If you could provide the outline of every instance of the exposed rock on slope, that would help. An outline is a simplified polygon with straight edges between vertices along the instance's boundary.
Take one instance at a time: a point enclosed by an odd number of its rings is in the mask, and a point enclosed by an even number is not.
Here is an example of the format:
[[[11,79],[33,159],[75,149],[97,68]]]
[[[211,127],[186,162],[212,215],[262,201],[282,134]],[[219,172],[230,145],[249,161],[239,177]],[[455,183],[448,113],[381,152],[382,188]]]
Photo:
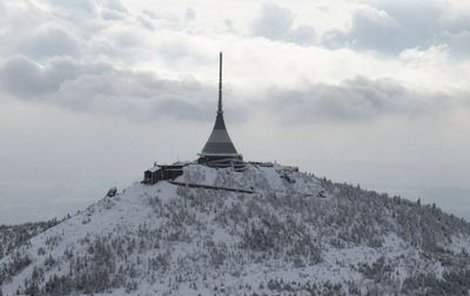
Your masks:
[[[416,204],[403,199],[360,189],[349,185],[337,184],[284,166],[263,167],[250,164],[245,172],[236,172],[230,169],[217,170],[198,165],[189,165],[178,182],[254,190],[254,194],[178,186],[163,181],[151,186],[136,183],[114,197],[107,197],[78,214],[37,236],[0,261],[0,280],[4,295],[24,294],[31,295],[60,295],[101,293],[145,295],[292,295],[396,295],[465,295],[470,287],[470,225],[463,220],[444,213],[434,206]]]

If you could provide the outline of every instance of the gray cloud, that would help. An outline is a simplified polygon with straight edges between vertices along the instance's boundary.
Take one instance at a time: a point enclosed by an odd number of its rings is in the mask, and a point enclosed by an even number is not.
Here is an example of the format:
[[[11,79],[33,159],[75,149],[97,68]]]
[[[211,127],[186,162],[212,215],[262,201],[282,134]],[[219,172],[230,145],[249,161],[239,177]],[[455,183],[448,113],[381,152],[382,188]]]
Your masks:
[[[45,2],[47,2],[51,4],[69,9],[71,9],[83,11],[89,13],[95,12],[96,8],[97,8],[96,5],[95,1],[91,0],[71,0],[67,1],[55,0],[49,0]]]
[[[163,79],[151,73],[117,68],[105,63],[83,64],[69,58],[56,58],[41,66],[24,57],[15,57],[8,60],[0,69],[0,86],[4,91],[21,100],[31,100],[60,106],[72,110],[117,116],[142,121],[169,118],[193,121],[202,120],[206,121],[212,119],[216,93],[215,86],[207,86],[191,77],[178,80]],[[416,118],[440,116],[448,110],[458,107],[468,108],[462,105],[465,92],[453,95],[442,93],[421,93],[406,87],[392,79],[371,80],[363,77],[344,81],[337,85],[320,83],[294,89],[271,88],[263,91],[265,100],[253,99],[251,104],[262,104],[271,108],[251,108],[255,110],[264,110],[272,114],[277,114],[282,121],[293,123],[305,123],[321,121],[364,121],[386,116],[398,116]],[[246,105],[231,99],[229,111],[234,120],[244,120],[253,114]]]
[[[310,45],[315,41],[316,35],[314,28],[306,25],[298,26],[294,26],[294,15],[290,9],[280,6],[273,2],[264,2],[262,6],[260,15],[255,19],[251,25],[251,32],[253,36],[260,36],[272,40],[292,42],[303,46]]]
[[[61,29],[53,27],[45,27],[33,32],[31,35],[24,36],[19,42],[16,48],[16,52],[27,55],[36,59],[40,59],[59,55],[72,56],[74,57],[79,56],[80,52],[79,40],[67,32]]]
[[[6,11],[4,2],[0,2],[0,15],[4,16],[5,14],[6,16]]]
[[[457,57],[464,57],[469,55],[470,53],[470,24],[468,30],[462,30],[457,32],[451,33],[453,32],[447,32],[443,34],[443,39],[444,39],[446,43],[450,45],[454,55]]]
[[[155,29],[155,27],[152,22],[151,17],[150,18],[147,14],[144,14],[137,16],[136,19],[141,25],[147,29],[154,31]]]
[[[196,19],[196,11],[192,8],[190,7],[186,9],[184,18],[185,18],[186,21],[191,21]]]
[[[18,11],[11,9],[6,12],[0,4],[0,13],[7,13],[8,18],[18,23],[9,22],[0,33],[0,42],[0,52],[4,57],[0,63],[0,90],[9,97],[25,101],[33,101],[46,104],[53,104],[71,110],[123,117],[127,117],[133,120],[157,120],[161,118],[183,119],[191,121],[198,120],[210,120],[216,107],[216,85],[205,85],[192,78],[166,79],[157,76],[153,73],[131,70],[133,59],[141,59],[149,54],[142,28],[141,16],[147,28],[178,27],[183,23],[180,19],[163,11],[157,14],[147,10],[137,15],[131,14],[120,0],[92,1],[68,1],[44,0],[44,9],[34,5]],[[245,108],[234,101],[231,105],[234,120],[244,119],[241,110]],[[34,16],[36,26],[32,27],[24,27],[30,16]],[[188,21],[197,17],[192,9],[187,9],[186,14]],[[111,21],[121,25],[117,30],[109,29]],[[162,55],[165,62],[179,64],[173,59]],[[116,64],[130,64],[129,68],[116,68]],[[48,10],[55,12],[49,15]],[[190,52],[189,47],[183,50]]]
[[[100,11],[101,17],[106,20],[117,20],[124,19],[129,13],[127,7],[122,4],[119,0],[108,0],[106,1],[102,1]]]
[[[262,36],[274,40],[283,40],[288,33],[293,23],[294,17],[292,13],[289,9],[279,6],[272,2],[265,2],[262,6],[261,15],[256,19],[252,25],[252,30],[253,34],[257,36]]]
[[[470,46],[470,39],[464,37],[470,32],[470,15],[461,15],[450,18],[446,15],[447,10],[441,1],[431,1],[419,2],[419,5],[413,5],[407,2],[397,1],[381,1],[377,6],[366,9],[361,8],[354,13],[350,30],[346,32],[338,30],[332,30],[326,33],[322,38],[325,45],[331,48],[349,47],[354,48],[375,50],[388,54],[396,54],[405,49],[414,48],[426,48],[438,44],[449,44],[451,49],[460,53],[465,53]]]
[[[348,32],[344,32],[337,30],[333,30],[326,33],[322,38],[327,46],[333,48],[346,47],[356,47],[362,49],[372,49],[389,53],[393,53],[400,52],[402,49],[411,47],[419,41],[408,36],[401,33],[406,30],[396,20],[384,14],[373,14],[362,10],[356,12],[353,17],[351,30]]]
[[[7,60],[0,68],[0,86],[14,96],[24,100],[39,100],[44,99],[46,95],[54,93],[59,91],[63,83],[76,79],[81,75],[103,72],[112,68],[103,64],[97,64],[92,66],[84,67],[71,59],[63,58],[52,60],[44,67],[23,56],[16,56]]]
[[[452,108],[452,99],[448,94],[436,93],[430,94],[420,93],[405,87],[396,81],[389,79],[372,80],[362,77],[358,77],[354,79],[344,81],[338,85],[318,84],[309,85],[302,89],[291,90],[271,89],[266,96],[273,102],[271,111],[280,115],[282,120],[293,123],[305,123],[321,121],[353,121],[370,120],[385,116],[401,116],[410,117],[436,116]]]
[[[59,58],[51,60],[44,65],[40,65],[24,57],[18,56],[6,61],[0,68],[0,85],[3,90],[15,98],[53,104],[72,110],[108,114],[138,120],[150,120],[162,118],[173,118],[189,120],[210,120],[216,107],[216,86],[207,86],[192,78],[186,78],[179,80],[172,80],[160,78],[151,73],[116,68],[109,64],[102,63],[92,64],[83,64],[69,58]],[[235,120],[243,118],[243,107],[232,101],[232,107],[230,111],[234,116]]]

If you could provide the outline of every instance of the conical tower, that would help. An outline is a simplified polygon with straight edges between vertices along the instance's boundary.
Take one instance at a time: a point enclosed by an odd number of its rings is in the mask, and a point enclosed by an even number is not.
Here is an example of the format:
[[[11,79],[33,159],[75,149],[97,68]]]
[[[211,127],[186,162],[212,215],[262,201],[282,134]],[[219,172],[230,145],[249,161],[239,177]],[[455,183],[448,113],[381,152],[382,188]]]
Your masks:
[[[218,107],[215,124],[210,136],[200,154],[199,163],[203,163],[210,166],[221,167],[236,166],[242,164],[242,155],[238,153],[227,132],[223,116],[222,99],[222,54],[220,51],[219,56],[219,80],[218,103]]]

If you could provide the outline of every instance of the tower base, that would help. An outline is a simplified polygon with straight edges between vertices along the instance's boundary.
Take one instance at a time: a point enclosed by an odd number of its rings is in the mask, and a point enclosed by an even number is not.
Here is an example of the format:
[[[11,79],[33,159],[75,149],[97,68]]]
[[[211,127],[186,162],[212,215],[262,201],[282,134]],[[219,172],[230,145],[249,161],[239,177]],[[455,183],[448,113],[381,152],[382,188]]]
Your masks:
[[[243,157],[240,155],[233,157],[235,156],[226,157],[228,156],[206,156],[202,155],[198,160],[197,162],[204,165],[215,168],[227,168],[231,167],[235,169],[237,171],[242,171],[246,168],[246,164],[243,160]]]

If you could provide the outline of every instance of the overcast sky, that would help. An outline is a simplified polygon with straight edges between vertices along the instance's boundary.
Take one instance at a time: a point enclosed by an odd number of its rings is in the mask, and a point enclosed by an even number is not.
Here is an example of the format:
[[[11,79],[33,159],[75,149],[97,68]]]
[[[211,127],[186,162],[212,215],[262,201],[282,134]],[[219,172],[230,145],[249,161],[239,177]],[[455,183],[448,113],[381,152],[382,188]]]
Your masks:
[[[399,1],[395,0],[357,1],[295,1],[201,0],[196,1],[114,0],[3,0],[0,6],[0,223],[13,223],[51,218],[75,211],[102,197],[110,186],[122,188],[142,178],[143,171],[155,162],[171,163],[177,160],[194,160],[206,141],[212,127],[216,109],[218,51],[224,51],[224,104],[227,127],[237,148],[247,160],[266,161],[274,160],[338,181],[403,195],[411,199],[421,198],[459,216],[470,218],[470,2],[458,0]]]

